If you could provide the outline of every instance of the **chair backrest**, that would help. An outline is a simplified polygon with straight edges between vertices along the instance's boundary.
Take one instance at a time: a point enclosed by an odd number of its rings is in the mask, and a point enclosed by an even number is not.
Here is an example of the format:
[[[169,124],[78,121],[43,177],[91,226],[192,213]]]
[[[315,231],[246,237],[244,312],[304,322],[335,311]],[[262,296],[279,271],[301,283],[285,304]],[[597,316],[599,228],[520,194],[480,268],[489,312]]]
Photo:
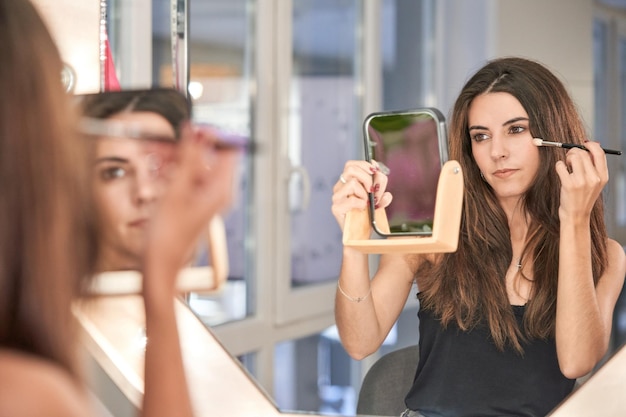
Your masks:
[[[361,415],[384,416],[399,416],[406,408],[404,399],[413,382],[419,359],[419,349],[417,345],[413,345],[386,354],[376,361],[367,373],[362,383],[357,404],[357,414]]]

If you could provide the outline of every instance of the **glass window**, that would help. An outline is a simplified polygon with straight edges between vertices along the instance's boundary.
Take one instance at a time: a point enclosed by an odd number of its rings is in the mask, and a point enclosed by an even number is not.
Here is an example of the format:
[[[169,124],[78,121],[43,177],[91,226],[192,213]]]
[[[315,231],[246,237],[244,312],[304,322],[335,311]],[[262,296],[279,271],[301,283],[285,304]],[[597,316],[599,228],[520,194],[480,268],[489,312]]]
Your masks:
[[[610,25],[610,20],[597,18],[594,21],[594,91],[595,95],[594,134],[598,141],[610,148],[626,149],[626,129],[622,126],[626,116],[626,37],[617,30],[611,29],[620,25]],[[610,158],[611,180],[607,188],[611,191],[606,193],[609,213],[615,217],[608,220],[615,222],[614,227],[621,228],[626,227],[626,165],[621,158]]]
[[[609,148],[626,150],[626,129],[623,124],[626,119],[626,20],[622,14],[614,12],[612,8],[604,8],[598,5],[594,25],[594,71],[595,115],[594,132],[597,140]],[[626,234],[626,163],[623,157],[608,157],[610,180],[605,188],[606,218],[610,236],[624,245]],[[614,313],[611,352],[620,347],[626,339],[626,286],[616,305]]]
[[[626,36],[621,36],[619,44],[619,81],[620,103],[620,115],[619,120],[621,120],[619,136],[620,136],[619,149],[626,150],[626,129],[623,122],[626,121]],[[616,192],[615,200],[616,202],[616,219],[618,227],[626,227],[626,163],[623,156],[619,162],[619,169],[615,178],[616,184],[615,188]]]
[[[595,134],[599,141],[606,142],[608,135],[609,122],[608,99],[607,95],[608,91],[607,87],[609,79],[608,70],[608,30],[606,22],[599,20],[595,20],[593,25],[594,37],[594,81],[595,103]]]
[[[378,353],[359,362],[350,358],[341,344],[336,327],[332,326],[317,334],[276,344],[274,352],[275,359],[274,382],[274,398],[280,410],[285,411],[295,410],[321,413],[325,415],[355,415],[358,397],[362,379],[364,363],[372,364],[382,355],[407,346],[418,344],[417,305],[413,306],[404,310],[397,323],[390,332]]]
[[[381,38],[381,51],[383,75],[383,97],[382,110],[400,110],[426,106],[433,101],[434,89],[433,71],[435,60],[433,47],[434,39],[435,6],[431,0],[384,0],[382,12],[380,16]]]
[[[300,411],[319,412],[328,415],[354,415],[356,408],[357,393],[352,384],[352,379],[353,368],[357,369],[341,345],[335,328],[331,327],[322,333],[277,344],[275,348],[275,400],[278,406],[282,411],[295,410]]]
[[[290,82],[288,147],[290,163],[294,168],[289,187],[291,219],[291,277],[292,287],[335,280],[339,271],[342,251],[341,233],[330,210],[332,189],[345,162],[356,157],[361,144],[358,139],[360,130],[359,98],[354,94],[359,81],[356,66],[360,54],[357,41],[357,27],[360,23],[358,0],[294,0],[292,12],[292,77]]]
[[[620,33],[619,40],[619,67],[618,71],[619,83],[619,103],[620,108],[619,117],[619,149],[626,150],[626,129],[624,121],[626,120],[626,29]],[[612,173],[611,180],[615,182],[615,196],[614,200],[616,204],[615,210],[617,227],[622,231],[626,226],[626,162],[623,155],[616,164],[618,167],[615,174]],[[615,307],[613,325],[613,349],[616,350],[626,343],[626,285],[623,289]],[[621,242],[623,245],[626,241],[622,239]],[[622,21],[622,27],[626,26]]]
[[[193,101],[195,122],[212,126],[217,129],[220,135],[251,144],[253,140],[251,103],[253,98],[254,29],[252,16],[254,0],[194,0],[190,2],[189,53],[189,94]],[[192,294],[189,298],[190,305],[210,326],[244,318],[253,313],[250,289],[254,277],[253,256],[248,250],[252,232],[250,215],[252,206],[251,177],[253,158],[252,152],[246,152],[241,160],[241,165],[236,202],[225,219],[229,260],[229,275],[225,290],[216,295]],[[171,63],[162,61],[161,67],[154,69],[166,81],[171,75]],[[169,43],[164,40],[162,49]]]

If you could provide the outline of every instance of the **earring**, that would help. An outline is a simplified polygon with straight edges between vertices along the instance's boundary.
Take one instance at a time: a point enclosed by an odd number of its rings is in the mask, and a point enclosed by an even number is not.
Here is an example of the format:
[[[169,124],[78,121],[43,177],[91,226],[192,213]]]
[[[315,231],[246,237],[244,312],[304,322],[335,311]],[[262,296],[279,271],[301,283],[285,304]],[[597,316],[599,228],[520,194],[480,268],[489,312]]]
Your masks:
[[[482,180],[486,182],[486,180],[482,171],[480,171],[480,176]]]

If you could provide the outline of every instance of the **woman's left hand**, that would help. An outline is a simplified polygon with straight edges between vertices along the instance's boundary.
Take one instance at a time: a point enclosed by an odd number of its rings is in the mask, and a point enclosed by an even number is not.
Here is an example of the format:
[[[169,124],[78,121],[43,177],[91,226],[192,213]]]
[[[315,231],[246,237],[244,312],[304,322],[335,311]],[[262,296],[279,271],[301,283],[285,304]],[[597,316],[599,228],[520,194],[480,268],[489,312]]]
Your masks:
[[[596,201],[600,195],[609,178],[606,157],[605,153],[597,142],[586,142],[585,146],[589,152],[576,148],[570,149],[567,153],[565,161],[557,161],[556,170],[561,182],[561,186],[559,216],[563,219],[564,217],[573,218],[588,218]]]

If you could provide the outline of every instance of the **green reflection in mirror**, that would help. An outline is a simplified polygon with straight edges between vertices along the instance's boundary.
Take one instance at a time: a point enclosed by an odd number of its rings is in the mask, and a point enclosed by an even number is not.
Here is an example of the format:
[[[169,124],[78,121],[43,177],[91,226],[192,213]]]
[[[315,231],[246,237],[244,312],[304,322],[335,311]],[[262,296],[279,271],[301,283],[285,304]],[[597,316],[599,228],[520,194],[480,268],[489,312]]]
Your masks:
[[[447,140],[444,116],[435,108],[420,109],[394,112],[384,112],[371,114],[366,119],[363,126],[365,145],[366,160],[378,163],[382,173],[387,176],[388,183],[386,188],[393,196],[392,203],[385,209],[389,221],[390,233],[382,232],[372,220],[373,229],[380,235],[384,237],[395,235],[420,236],[428,236],[432,234],[432,228],[437,186],[441,167],[447,160]],[[370,218],[374,219],[375,202],[373,196],[370,192]]]

